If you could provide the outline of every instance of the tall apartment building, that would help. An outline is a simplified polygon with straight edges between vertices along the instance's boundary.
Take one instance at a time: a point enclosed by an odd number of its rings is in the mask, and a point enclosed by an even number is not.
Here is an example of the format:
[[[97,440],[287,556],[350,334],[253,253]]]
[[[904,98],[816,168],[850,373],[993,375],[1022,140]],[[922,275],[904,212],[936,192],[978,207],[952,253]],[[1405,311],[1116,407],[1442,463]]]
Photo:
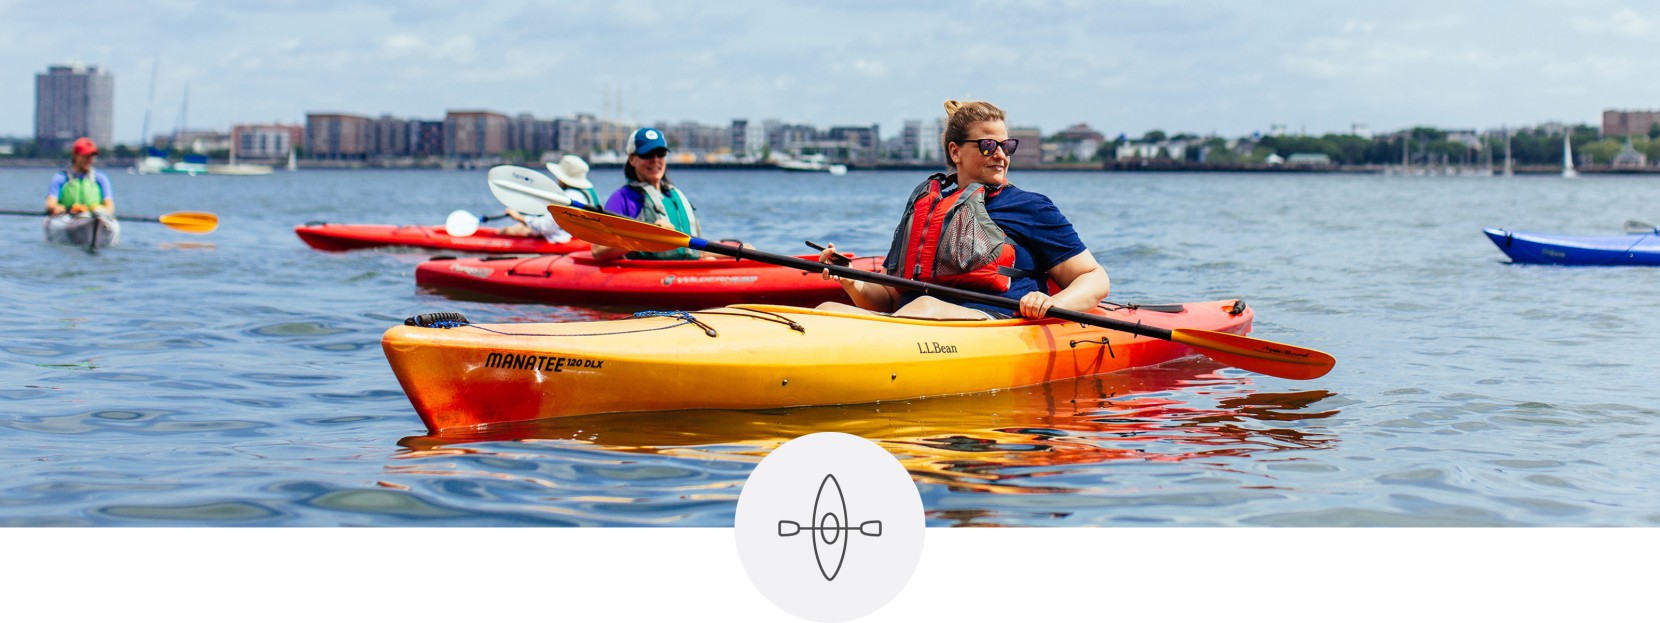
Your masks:
[[[445,152],[445,140],[444,121],[434,120],[411,120],[407,122],[411,141],[411,155],[417,158],[442,156]]]
[[[36,75],[36,126],[35,139],[41,150],[48,152],[65,151],[76,138],[88,137],[100,145],[111,145],[113,138],[113,110],[114,76],[95,66],[72,64],[50,66],[46,73]]]
[[[746,119],[734,119],[730,128],[730,147],[733,154],[741,158],[759,158],[766,141],[765,131],[761,124],[752,124]]]
[[[898,144],[898,153],[894,154],[900,161],[916,161],[921,160],[922,124],[921,120],[908,119],[903,122],[903,127],[900,134]]]
[[[374,139],[372,121],[366,117],[355,115],[335,113],[307,113],[306,130],[306,149],[308,157],[316,159],[335,160],[366,160],[372,152]]]
[[[1602,122],[1602,135],[1606,137],[1617,137],[1637,135],[1647,135],[1655,124],[1660,123],[1660,111],[1621,111],[1612,109],[1603,111]]]
[[[557,139],[558,125],[554,120],[536,119],[532,113],[526,112],[511,119],[509,149],[514,149],[532,158],[536,158],[549,151],[557,151],[558,140]]]
[[[444,145],[446,159],[486,158],[500,156],[509,148],[509,118],[504,114],[487,111],[452,110],[446,112]]]
[[[371,122],[371,146],[369,153],[373,156],[385,158],[407,157],[411,155],[413,139],[408,121],[389,115],[384,115]]]
[[[239,124],[233,126],[231,133],[232,150],[236,158],[248,160],[279,160],[287,158],[291,149],[297,149],[303,140],[305,128],[296,125],[282,124]]]

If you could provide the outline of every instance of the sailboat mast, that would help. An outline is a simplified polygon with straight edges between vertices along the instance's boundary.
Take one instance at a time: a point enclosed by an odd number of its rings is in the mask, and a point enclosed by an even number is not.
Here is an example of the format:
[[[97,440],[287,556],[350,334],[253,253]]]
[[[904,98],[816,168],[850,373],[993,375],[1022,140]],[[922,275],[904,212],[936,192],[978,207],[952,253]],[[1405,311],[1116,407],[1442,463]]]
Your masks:
[[[178,143],[179,133],[183,129],[187,121],[189,89],[189,82],[187,81],[184,88],[184,95],[179,115],[176,121],[170,141],[169,149],[180,149]]]
[[[1507,127],[1503,129],[1506,137],[1506,154],[1504,170],[1504,176],[1509,177],[1513,176],[1513,170],[1512,147],[1511,134]]]
[[[159,72],[159,56],[152,58],[152,79],[150,84],[148,97],[144,119],[140,139],[140,145],[147,147],[151,145],[150,129],[151,117],[156,89],[157,81],[157,76]]]

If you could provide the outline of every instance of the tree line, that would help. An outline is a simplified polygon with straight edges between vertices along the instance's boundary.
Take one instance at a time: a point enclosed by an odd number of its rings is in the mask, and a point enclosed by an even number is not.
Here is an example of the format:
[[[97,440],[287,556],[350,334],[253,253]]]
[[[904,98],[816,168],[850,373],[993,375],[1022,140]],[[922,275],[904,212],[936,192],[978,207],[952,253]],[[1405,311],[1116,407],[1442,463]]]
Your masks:
[[[1219,137],[1203,138],[1189,134],[1167,135],[1158,129],[1148,132],[1135,143],[1181,142],[1188,145],[1182,160],[1227,164],[1262,163],[1272,154],[1285,158],[1295,154],[1323,154],[1337,165],[1398,165],[1404,162],[1412,165],[1441,164],[1476,166],[1490,163],[1497,167],[1504,162],[1506,146],[1504,132],[1487,132],[1472,138],[1431,127],[1416,127],[1407,131],[1370,138],[1349,134],[1328,134],[1321,136],[1280,135],[1232,141]],[[1560,165],[1563,158],[1562,131],[1533,128],[1510,132],[1510,155],[1515,165]],[[1624,147],[1627,137],[1602,137],[1597,126],[1578,125],[1569,128],[1576,163],[1608,165]],[[1655,124],[1647,134],[1629,137],[1632,147],[1652,162],[1660,163],[1660,124]],[[1114,160],[1118,146],[1133,141],[1122,138],[1104,144],[1097,153],[1097,159]]]

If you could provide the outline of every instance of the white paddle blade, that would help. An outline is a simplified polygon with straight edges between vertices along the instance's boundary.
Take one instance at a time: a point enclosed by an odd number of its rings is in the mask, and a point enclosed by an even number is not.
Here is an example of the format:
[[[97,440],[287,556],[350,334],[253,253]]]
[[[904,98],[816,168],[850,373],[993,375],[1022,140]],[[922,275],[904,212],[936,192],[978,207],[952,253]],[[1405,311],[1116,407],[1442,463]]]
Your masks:
[[[470,236],[477,232],[480,224],[479,218],[464,210],[456,210],[447,217],[445,224],[445,230],[449,235],[457,237],[465,237]]]
[[[558,183],[534,170],[519,166],[503,165],[491,168],[487,177],[489,187],[494,197],[504,205],[526,216],[540,216],[548,213],[546,206],[550,204],[570,205],[570,201]]]
[[[1624,224],[1624,229],[1627,234],[1643,234],[1660,233],[1660,229],[1651,223],[1635,220],[1627,220]]]

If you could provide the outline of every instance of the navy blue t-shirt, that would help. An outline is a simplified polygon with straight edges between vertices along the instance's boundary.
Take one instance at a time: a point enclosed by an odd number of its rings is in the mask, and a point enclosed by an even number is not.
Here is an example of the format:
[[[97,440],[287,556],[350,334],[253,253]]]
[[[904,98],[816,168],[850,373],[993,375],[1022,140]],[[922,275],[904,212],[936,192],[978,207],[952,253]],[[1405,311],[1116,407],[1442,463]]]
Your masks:
[[[985,206],[988,215],[1005,232],[1015,248],[1015,268],[1037,274],[1011,279],[1009,290],[998,295],[1017,301],[1031,291],[1047,291],[1047,272],[1055,266],[1087,250],[1072,225],[1048,197],[1006,184],[1000,192],[988,199]],[[957,304],[1005,317],[1017,316],[1018,312],[1006,308],[967,302]],[[901,291],[901,306],[922,295],[909,291]]]

